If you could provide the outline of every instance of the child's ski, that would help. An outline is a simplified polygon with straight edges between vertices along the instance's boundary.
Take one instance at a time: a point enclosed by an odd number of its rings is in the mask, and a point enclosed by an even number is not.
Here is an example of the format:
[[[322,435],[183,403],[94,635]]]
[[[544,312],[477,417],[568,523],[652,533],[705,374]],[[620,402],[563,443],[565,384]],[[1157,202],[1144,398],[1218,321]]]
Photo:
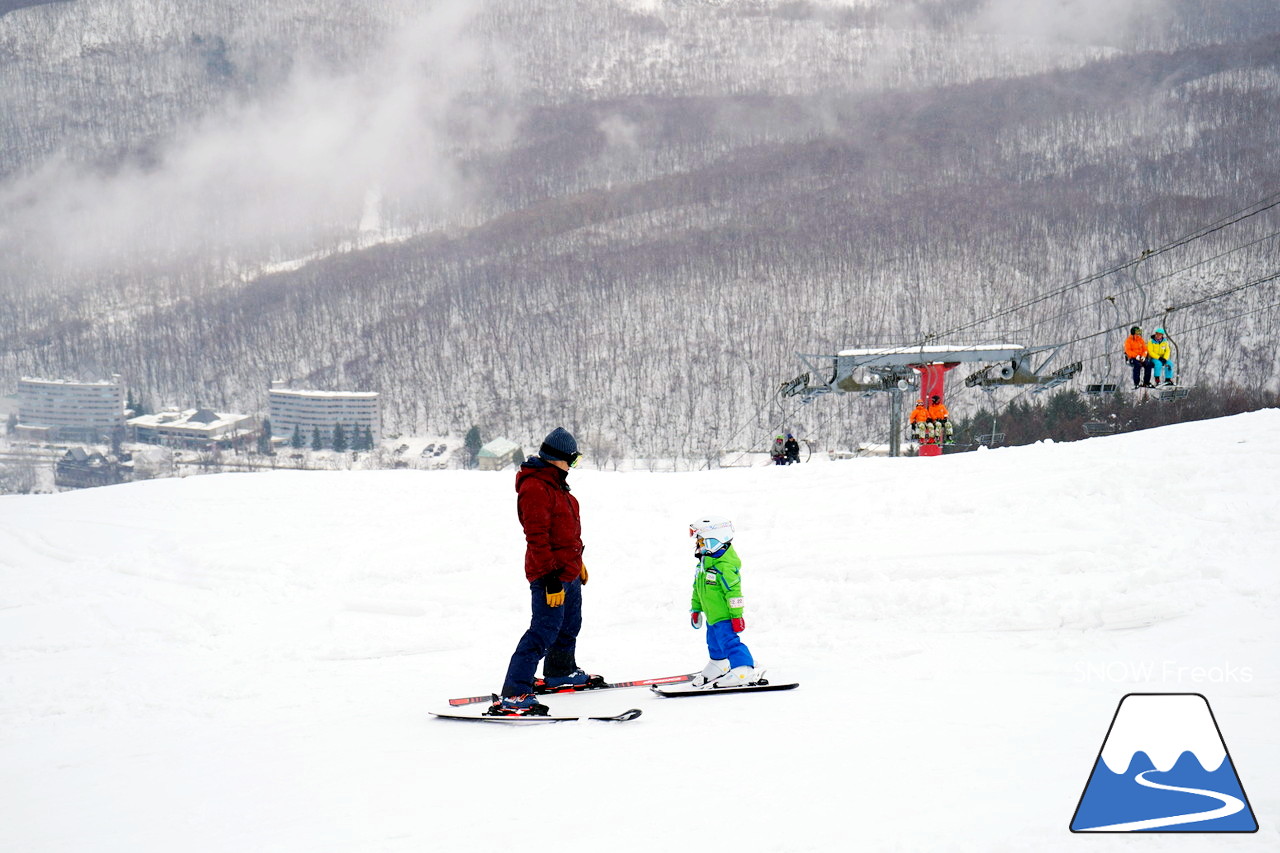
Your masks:
[[[466,721],[525,725],[579,721],[584,720],[610,722],[623,722],[637,719],[643,712],[639,709],[630,709],[619,714],[607,716],[549,716],[529,715],[491,716],[483,714],[475,714],[440,712],[429,712],[440,719]]]
[[[539,678],[535,683],[535,693],[541,694],[573,693],[599,690],[684,683],[689,682],[697,673],[676,675],[622,682],[574,686],[546,687]],[[450,706],[460,706],[493,700],[491,693],[478,696],[449,699]]]
[[[793,689],[798,687],[799,683],[774,684],[766,681],[749,685],[723,688],[679,686],[671,687],[654,686],[650,689],[658,695],[669,698],[734,694],[753,692],[780,691]]]

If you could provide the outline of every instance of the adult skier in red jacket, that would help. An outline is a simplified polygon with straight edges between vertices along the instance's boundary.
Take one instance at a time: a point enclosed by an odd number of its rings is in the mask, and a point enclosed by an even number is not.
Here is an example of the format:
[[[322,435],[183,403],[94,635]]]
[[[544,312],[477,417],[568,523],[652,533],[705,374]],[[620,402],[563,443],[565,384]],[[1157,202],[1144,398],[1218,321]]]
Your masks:
[[[576,663],[576,639],[581,627],[581,588],[589,579],[582,558],[581,524],[578,501],[571,493],[566,478],[580,456],[574,437],[561,426],[547,435],[538,453],[523,464],[516,475],[517,512],[526,537],[525,574],[530,586],[532,618],[511,659],[500,696],[487,711],[492,715],[546,715],[548,708],[535,700],[534,683],[538,662],[542,659],[546,686],[583,685],[594,679],[602,683],[601,676],[588,676]]]

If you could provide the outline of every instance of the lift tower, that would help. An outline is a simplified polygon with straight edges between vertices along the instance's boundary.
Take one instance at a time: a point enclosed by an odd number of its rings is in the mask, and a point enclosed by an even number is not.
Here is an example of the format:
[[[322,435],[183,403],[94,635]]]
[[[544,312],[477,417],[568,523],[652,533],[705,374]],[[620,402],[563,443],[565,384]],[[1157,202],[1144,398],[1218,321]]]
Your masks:
[[[1030,347],[1018,344],[888,346],[846,349],[834,355],[798,355],[807,371],[781,385],[782,396],[801,396],[807,400],[826,394],[855,393],[865,396],[881,393],[890,395],[890,456],[899,456],[901,448],[903,393],[916,390],[926,404],[934,394],[945,401],[945,374],[963,363],[984,365],[965,379],[966,386],[989,390],[1008,385],[1031,385],[1035,393],[1069,381],[1082,368],[1080,361],[1048,373],[1043,372],[1063,344]],[[922,456],[941,455],[941,447],[935,444],[924,444],[919,448]]]

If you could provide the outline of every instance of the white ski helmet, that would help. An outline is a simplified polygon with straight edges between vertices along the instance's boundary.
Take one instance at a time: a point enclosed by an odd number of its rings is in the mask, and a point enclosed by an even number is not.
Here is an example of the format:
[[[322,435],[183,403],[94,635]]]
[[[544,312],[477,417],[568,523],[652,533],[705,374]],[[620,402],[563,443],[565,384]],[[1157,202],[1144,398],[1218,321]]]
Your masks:
[[[690,523],[690,536],[696,539],[695,554],[715,554],[733,541],[734,529],[732,522],[726,518],[719,516],[707,516]]]

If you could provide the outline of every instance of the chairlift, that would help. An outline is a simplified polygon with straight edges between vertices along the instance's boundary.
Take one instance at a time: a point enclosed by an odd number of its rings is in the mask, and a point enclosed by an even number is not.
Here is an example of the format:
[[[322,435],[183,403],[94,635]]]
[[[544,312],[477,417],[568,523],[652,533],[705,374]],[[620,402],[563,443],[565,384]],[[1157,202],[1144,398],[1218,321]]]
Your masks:
[[[1174,382],[1180,382],[1185,373],[1185,366],[1182,361],[1178,344],[1168,331],[1168,318],[1174,308],[1166,308],[1159,327],[1163,331],[1164,337],[1170,344],[1172,351],[1172,362],[1174,370]],[[1160,386],[1155,389],[1154,395],[1158,401],[1164,402],[1185,399],[1189,394],[1189,388],[1179,384],[1171,386]]]
[[[1098,382],[1085,384],[1084,395],[1098,397],[1115,393],[1119,387],[1114,375],[1115,363],[1109,352],[1105,358],[1106,368],[1104,373]],[[1105,296],[1105,301],[1109,302],[1115,314],[1115,318],[1118,329],[1122,329],[1123,325],[1118,307],[1115,302],[1116,296]]]
[[[1092,422],[1085,422],[1083,425],[1085,433],[1091,437],[1110,435],[1117,432],[1117,426],[1114,422],[1104,421],[1096,421]]]

